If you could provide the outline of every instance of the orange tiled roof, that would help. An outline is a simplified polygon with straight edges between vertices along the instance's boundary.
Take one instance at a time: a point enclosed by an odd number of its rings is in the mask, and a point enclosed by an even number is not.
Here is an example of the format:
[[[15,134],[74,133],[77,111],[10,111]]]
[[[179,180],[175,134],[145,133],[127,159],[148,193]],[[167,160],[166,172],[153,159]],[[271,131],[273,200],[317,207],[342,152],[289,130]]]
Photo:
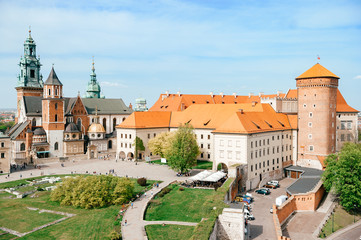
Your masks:
[[[288,114],[287,117],[288,115],[288,119],[292,129],[298,129],[298,115],[294,115]]]
[[[318,63],[317,63],[305,72],[298,77],[296,79],[314,78],[321,77],[331,77],[340,79],[339,78],[339,77]]]
[[[119,128],[160,128],[169,127],[170,118],[171,116],[171,112],[133,112],[127,119],[116,127]]]
[[[275,112],[273,108],[268,104],[258,104],[259,108],[255,111],[247,111],[250,109],[246,109],[242,112],[238,111],[235,113],[226,121],[212,132],[225,133],[238,133],[242,134],[257,133],[262,132],[284,130],[291,129],[291,127],[286,114],[279,113]]]
[[[155,104],[148,111],[182,111],[194,104],[238,104],[245,103],[260,102],[260,96],[258,95],[247,96],[231,95],[203,95],[181,94],[161,94],[159,98]],[[286,94],[280,93],[281,94],[261,95],[262,98],[270,98],[279,97],[283,98]]]
[[[352,112],[356,113],[359,112],[359,111],[349,106],[347,103],[338,88],[337,91],[337,97],[336,112]]]
[[[326,157],[325,156],[321,156],[317,155],[317,157],[321,164],[324,170],[326,168],[326,164],[325,163]]]
[[[296,99],[298,98],[297,89],[289,89],[289,90],[286,95],[285,98],[292,99]]]

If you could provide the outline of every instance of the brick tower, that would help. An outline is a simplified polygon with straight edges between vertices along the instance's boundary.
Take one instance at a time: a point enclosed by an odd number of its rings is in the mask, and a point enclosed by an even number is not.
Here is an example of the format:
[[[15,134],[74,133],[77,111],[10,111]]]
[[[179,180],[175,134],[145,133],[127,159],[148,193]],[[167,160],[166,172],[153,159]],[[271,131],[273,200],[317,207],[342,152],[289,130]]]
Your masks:
[[[323,162],[325,157],[330,154],[335,152],[336,146],[336,100],[339,76],[338,77],[318,63],[295,79],[298,91],[298,156],[297,165],[305,166],[306,167],[323,168]]]
[[[47,139],[50,146],[49,148],[51,157],[58,157],[63,156],[63,134],[65,125],[64,114],[64,102],[62,89],[63,85],[59,80],[53,67],[44,85],[44,89],[42,103],[42,115],[43,127],[47,135]]]
[[[16,89],[17,91],[17,111],[15,119],[15,122],[22,122],[26,120],[24,117],[20,116],[20,113],[23,96],[37,96],[41,97],[43,94],[43,85],[42,76],[40,73],[40,68],[41,66],[40,61],[40,57],[36,58],[36,44],[31,36],[31,32],[29,29],[29,35],[24,44],[24,56],[20,60],[19,67],[20,65],[20,73],[18,76],[18,81]]]

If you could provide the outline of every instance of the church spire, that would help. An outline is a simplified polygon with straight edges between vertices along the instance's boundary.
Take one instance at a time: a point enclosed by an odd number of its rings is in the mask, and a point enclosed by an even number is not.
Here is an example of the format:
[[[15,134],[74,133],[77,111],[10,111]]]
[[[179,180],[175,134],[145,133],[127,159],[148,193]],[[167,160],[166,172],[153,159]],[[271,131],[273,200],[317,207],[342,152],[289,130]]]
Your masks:
[[[88,83],[86,94],[84,97],[87,98],[104,98],[103,94],[102,96],[101,93],[101,88],[98,82],[97,82],[95,70],[94,63],[94,57],[92,57],[92,67],[91,71],[92,71],[90,75],[90,80]]]

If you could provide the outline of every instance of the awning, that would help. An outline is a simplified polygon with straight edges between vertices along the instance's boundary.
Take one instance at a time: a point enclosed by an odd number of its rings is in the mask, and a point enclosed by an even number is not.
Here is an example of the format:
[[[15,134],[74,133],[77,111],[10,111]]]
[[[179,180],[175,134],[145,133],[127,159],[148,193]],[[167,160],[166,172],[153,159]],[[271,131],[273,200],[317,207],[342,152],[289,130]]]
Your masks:
[[[36,153],[50,153],[50,151],[39,151]]]
[[[194,176],[189,178],[188,180],[195,181],[199,181],[213,174],[213,172],[206,170],[204,171],[203,171],[199,173]]]
[[[221,179],[226,176],[226,173],[219,171],[215,173],[214,173],[211,175],[200,181],[209,182],[217,182]]]

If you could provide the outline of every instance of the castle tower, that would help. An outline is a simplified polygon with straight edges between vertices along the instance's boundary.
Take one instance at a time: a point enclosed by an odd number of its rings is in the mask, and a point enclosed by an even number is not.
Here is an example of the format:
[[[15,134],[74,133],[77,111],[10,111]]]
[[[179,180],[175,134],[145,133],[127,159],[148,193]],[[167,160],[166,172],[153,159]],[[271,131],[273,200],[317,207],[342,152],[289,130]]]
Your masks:
[[[321,168],[323,167],[324,158],[328,155],[335,152],[336,146],[336,100],[339,76],[338,77],[318,63],[295,79],[298,91],[298,154],[297,165],[308,167]]]
[[[101,94],[101,88],[97,81],[95,71],[94,65],[94,61],[93,59],[92,66],[92,72],[90,75],[90,80],[88,83],[86,94],[84,97],[85,98],[106,98],[102,95]]]
[[[31,35],[31,31],[29,29],[29,35],[24,44],[24,56],[20,60],[19,67],[20,65],[20,73],[18,76],[18,82],[16,87],[17,93],[17,107],[16,122],[18,122],[18,117],[20,116],[21,102],[23,96],[42,96],[43,92],[43,83],[42,76],[40,73],[40,68],[41,66],[40,61],[40,57],[36,58],[36,45]]]
[[[62,89],[63,85],[59,80],[55,72],[53,66],[50,73],[44,85],[44,89],[42,103],[42,113],[43,127],[47,135],[47,139],[49,144],[50,156],[53,157],[58,157],[63,156],[63,135],[65,124],[64,113],[65,111],[64,106],[64,102]]]

